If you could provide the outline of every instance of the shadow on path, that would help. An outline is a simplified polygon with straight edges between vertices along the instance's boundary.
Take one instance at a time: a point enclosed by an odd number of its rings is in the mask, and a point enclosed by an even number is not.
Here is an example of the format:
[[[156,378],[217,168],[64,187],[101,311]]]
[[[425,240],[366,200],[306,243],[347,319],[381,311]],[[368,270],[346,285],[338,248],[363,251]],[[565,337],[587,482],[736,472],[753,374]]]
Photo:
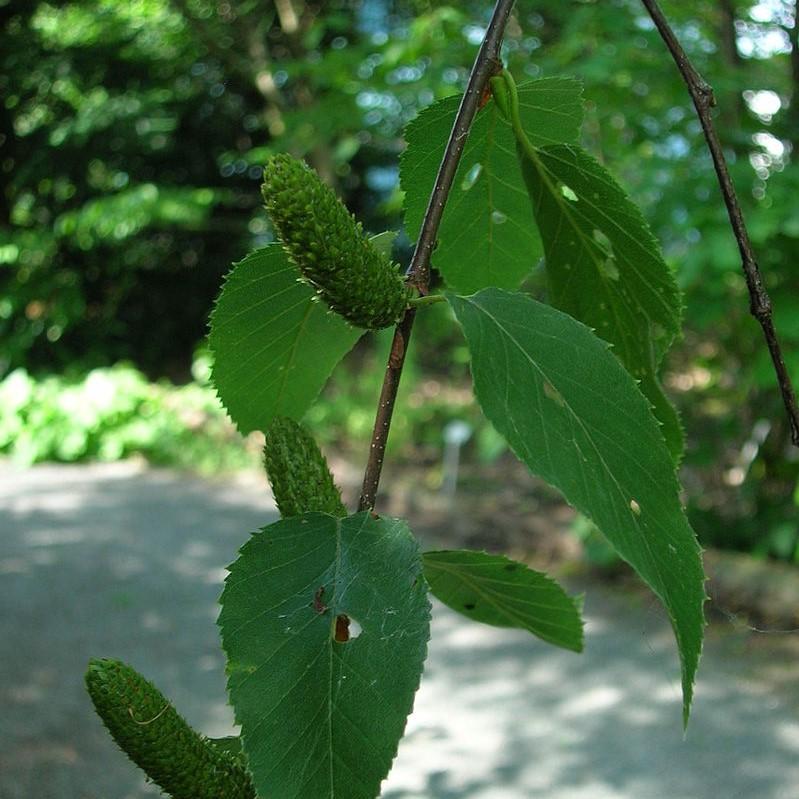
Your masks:
[[[115,748],[94,714],[83,688],[82,675],[90,656],[110,656],[126,660],[160,686],[192,724],[211,736],[230,733],[232,715],[225,701],[223,663],[215,621],[224,570],[250,532],[276,519],[266,484],[220,484],[122,465],[81,467],[45,466],[22,472],[0,464],[0,661],[3,713],[0,717],[0,798],[5,799],[137,799],[158,794]],[[587,648],[583,656],[555,650],[521,633],[477,626],[436,606],[430,654],[423,682],[395,767],[385,785],[384,799],[751,799],[799,799],[799,693],[790,679],[777,689],[758,677],[764,662],[788,676],[795,666],[780,647],[750,653],[746,637],[728,628],[711,628],[687,740],[682,739],[678,664],[672,634],[656,604],[591,585],[586,598]]]

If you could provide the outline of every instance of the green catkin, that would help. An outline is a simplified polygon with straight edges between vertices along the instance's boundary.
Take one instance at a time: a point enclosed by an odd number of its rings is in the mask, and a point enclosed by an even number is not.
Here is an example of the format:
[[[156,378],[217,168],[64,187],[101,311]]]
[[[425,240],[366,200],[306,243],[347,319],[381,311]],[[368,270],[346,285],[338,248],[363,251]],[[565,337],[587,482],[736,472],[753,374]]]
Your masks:
[[[194,731],[176,711],[170,702],[148,681],[129,666],[119,661],[107,659],[92,659],[85,677],[87,688],[99,716],[119,747],[166,793],[176,799],[255,799],[256,795],[249,774],[239,760]]]
[[[346,516],[347,512],[324,457],[310,434],[296,422],[286,417],[276,417],[270,424],[265,433],[264,461],[277,506],[283,517],[297,516],[307,512],[323,512],[338,517]]]
[[[265,166],[262,190],[267,211],[281,243],[308,283],[312,284],[329,307],[357,327],[374,330],[384,328],[396,323],[407,306],[410,295],[396,265],[370,242],[363,229],[334,194],[305,163],[283,153],[270,158]]]

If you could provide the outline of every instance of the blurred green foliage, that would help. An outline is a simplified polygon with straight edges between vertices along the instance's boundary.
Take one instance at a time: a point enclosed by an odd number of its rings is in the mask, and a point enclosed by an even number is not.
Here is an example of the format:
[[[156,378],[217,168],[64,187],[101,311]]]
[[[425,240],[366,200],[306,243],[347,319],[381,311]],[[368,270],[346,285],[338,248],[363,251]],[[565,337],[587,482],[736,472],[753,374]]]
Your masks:
[[[228,418],[210,382],[210,361],[207,352],[201,349],[192,365],[193,380],[181,386],[164,379],[153,382],[129,362],[94,369],[77,378],[52,375],[38,378],[21,367],[9,373],[0,383],[0,453],[24,465],[47,461],[74,462],[91,460],[112,461],[139,455],[150,462],[208,474],[260,467],[263,437],[259,431],[242,438]],[[394,457],[419,459],[420,453],[437,460],[444,426],[455,419],[468,421],[476,432],[477,456],[490,457],[503,450],[472,400],[471,391],[463,386],[452,388],[445,379],[422,378],[416,358],[412,354],[407,361],[409,379],[397,402],[397,417],[388,452]],[[381,331],[377,347],[361,346],[339,367],[320,400],[309,413],[305,422],[319,442],[359,462],[367,448],[373,424],[376,376],[383,367],[390,344],[391,331]],[[375,379],[363,381],[364,372]]]
[[[197,382],[178,387],[163,381],[154,384],[132,365],[121,363],[112,367],[94,369],[77,381],[54,376],[37,380],[21,368],[10,373],[0,384],[0,453],[11,455],[18,463],[29,464],[47,460],[68,462],[86,460],[113,461],[139,454],[152,462],[211,474],[257,465],[259,449],[247,445],[231,426],[213,391],[206,382]],[[199,375],[204,369],[203,361],[195,364]]]
[[[401,198],[396,185],[402,126],[419,108],[461,89],[491,9],[488,0],[440,3],[429,0],[79,0],[0,0],[0,175],[0,375],[57,396],[102,375],[135,374],[113,364],[125,359],[151,378],[189,379],[192,354],[205,333],[208,311],[229,264],[271,237],[258,192],[263,161],[273,151],[305,157],[338,191],[371,231],[400,227]],[[571,74],[584,80],[588,114],[583,143],[621,178],[660,238],[685,294],[685,337],[667,363],[663,381],[682,412],[689,442],[683,473],[692,519],[704,542],[793,559],[799,541],[798,458],[788,441],[781,405],[757,324],[750,317],[740,264],[699,128],[682,82],[638,0],[518,0],[503,52],[518,78]],[[672,0],[662,3],[695,63],[716,89],[718,124],[775,309],[790,371],[799,380],[799,90],[799,48],[795,0]],[[480,427],[466,389],[468,370],[459,336],[431,311],[415,336],[419,349],[392,432],[397,451],[413,440],[438,449],[444,420],[459,414],[478,425],[482,453],[498,449],[488,427]],[[328,437],[356,444],[367,434],[380,375],[382,344],[360,346],[337,374],[309,421]],[[66,437],[28,421],[43,442],[26,444],[37,457],[68,457],[70,451],[107,457],[92,438]],[[140,375],[128,390],[146,404],[147,390]],[[531,291],[546,295],[540,273],[530,280]],[[47,383],[50,372],[67,374],[69,381]]]

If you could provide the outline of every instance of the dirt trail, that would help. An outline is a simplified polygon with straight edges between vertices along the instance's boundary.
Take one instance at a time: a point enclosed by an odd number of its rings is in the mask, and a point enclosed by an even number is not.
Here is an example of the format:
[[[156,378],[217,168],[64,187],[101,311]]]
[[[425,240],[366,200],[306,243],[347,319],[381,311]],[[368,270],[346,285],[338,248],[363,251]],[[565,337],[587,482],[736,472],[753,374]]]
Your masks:
[[[799,636],[757,636],[729,625],[714,626],[709,633],[688,739],[681,737],[677,655],[668,625],[654,602],[597,585],[572,586],[586,591],[587,651],[581,656],[552,649],[521,633],[478,627],[437,606],[428,667],[394,770],[385,785],[384,799],[744,799],[799,799]],[[190,722],[211,736],[230,733],[231,713],[225,701],[223,666],[215,621],[223,571],[250,531],[276,518],[264,483],[213,483],[129,465],[71,467],[47,466],[22,471],[0,463],[0,702],[0,799],[137,799],[158,794],[114,747],[91,710],[81,683],[87,658],[100,654],[127,660],[163,688]]]

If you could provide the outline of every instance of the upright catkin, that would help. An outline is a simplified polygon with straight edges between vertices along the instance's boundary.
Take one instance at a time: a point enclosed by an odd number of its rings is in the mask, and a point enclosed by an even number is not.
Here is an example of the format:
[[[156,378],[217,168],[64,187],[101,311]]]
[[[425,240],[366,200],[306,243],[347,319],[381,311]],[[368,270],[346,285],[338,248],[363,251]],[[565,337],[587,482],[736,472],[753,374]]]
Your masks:
[[[346,516],[347,512],[326,461],[313,438],[301,425],[287,417],[275,417],[265,432],[264,462],[278,509],[283,517],[297,516],[307,512],[323,512],[338,517]]]
[[[174,799],[255,799],[255,792],[249,774],[243,764],[233,755],[219,748],[191,728],[157,688],[124,662],[108,659],[93,659],[85,676],[87,688],[98,714],[115,741],[131,760],[145,772],[149,778]]]
[[[285,154],[279,154],[270,158],[265,166],[262,190],[268,214],[284,248],[307,282],[311,284],[330,308],[357,327],[374,330],[387,327],[398,321],[408,303],[409,293],[396,265],[370,242],[363,229],[330,189],[305,163]]]

